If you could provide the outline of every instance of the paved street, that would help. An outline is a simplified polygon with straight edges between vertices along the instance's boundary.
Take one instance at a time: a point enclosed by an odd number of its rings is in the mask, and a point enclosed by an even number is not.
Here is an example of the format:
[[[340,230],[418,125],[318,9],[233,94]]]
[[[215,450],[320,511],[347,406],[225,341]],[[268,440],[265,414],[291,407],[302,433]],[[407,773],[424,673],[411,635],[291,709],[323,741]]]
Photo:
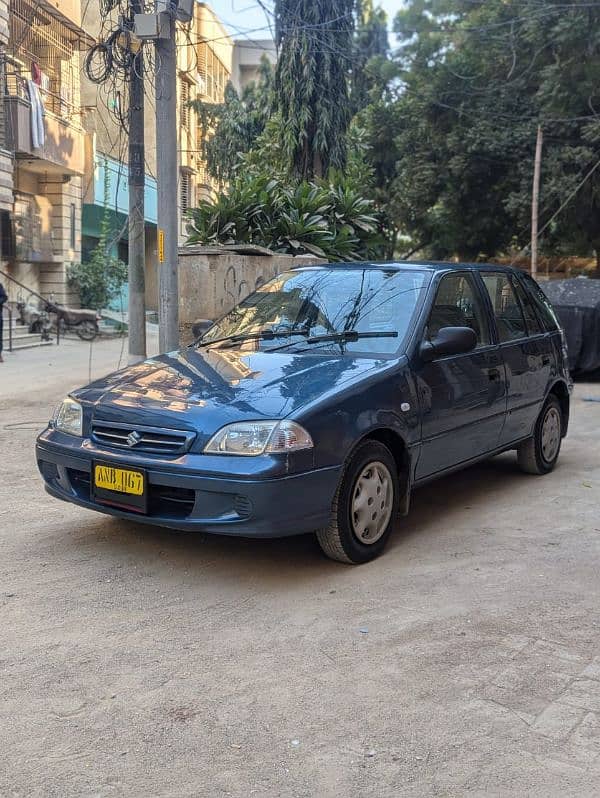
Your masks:
[[[33,438],[65,392],[89,377],[89,345],[69,341],[60,347],[9,356],[0,371],[0,784],[2,798],[93,796],[348,798],[412,796],[597,796],[600,779],[600,405],[583,399],[600,396],[600,384],[577,384],[570,431],[556,472],[544,478],[521,475],[510,453],[416,492],[410,518],[402,520],[385,556],[371,564],[351,568],[324,559],[311,537],[258,541],[179,534],[112,519],[56,501],[45,494],[34,463]],[[122,341],[99,342],[92,351],[92,377],[117,367]]]

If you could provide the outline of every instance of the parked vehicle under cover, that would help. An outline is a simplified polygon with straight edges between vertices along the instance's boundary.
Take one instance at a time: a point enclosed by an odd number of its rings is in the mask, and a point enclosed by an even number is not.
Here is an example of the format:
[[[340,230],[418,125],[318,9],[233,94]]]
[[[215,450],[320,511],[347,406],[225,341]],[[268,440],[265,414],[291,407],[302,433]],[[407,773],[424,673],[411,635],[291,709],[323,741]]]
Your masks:
[[[543,290],[552,304],[566,337],[569,357],[569,368],[572,374],[589,374],[600,373],[600,279],[592,279],[585,277],[551,280],[543,282]]]
[[[282,274],[259,289],[210,328],[198,343],[114,373],[68,395],[36,442],[37,461],[48,492],[60,499],[116,516],[184,530],[262,537],[315,532],[325,554],[351,564],[370,560],[383,550],[398,514],[407,514],[413,487],[506,450],[515,449],[522,470],[541,475],[553,470],[568,426],[570,386],[563,336],[547,299],[531,278],[505,266],[405,262],[380,264],[358,263],[301,267]]]

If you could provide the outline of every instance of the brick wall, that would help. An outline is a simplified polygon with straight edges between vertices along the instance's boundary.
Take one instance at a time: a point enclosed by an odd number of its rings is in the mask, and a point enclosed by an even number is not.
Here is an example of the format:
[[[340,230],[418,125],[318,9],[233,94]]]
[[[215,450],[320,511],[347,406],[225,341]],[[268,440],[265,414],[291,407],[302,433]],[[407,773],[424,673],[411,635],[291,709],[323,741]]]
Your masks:
[[[295,265],[317,264],[327,262],[320,258],[309,256],[295,257],[291,255],[275,253],[271,255],[247,255],[229,251],[223,251],[216,247],[190,246],[179,248],[178,270],[179,276],[179,313],[181,326],[191,325],[195,320],[201,318],[214,320],[230,310],[235,305],[262,284]],[[146,304],[150,310],[158,306],[158,273],[147,276]]]

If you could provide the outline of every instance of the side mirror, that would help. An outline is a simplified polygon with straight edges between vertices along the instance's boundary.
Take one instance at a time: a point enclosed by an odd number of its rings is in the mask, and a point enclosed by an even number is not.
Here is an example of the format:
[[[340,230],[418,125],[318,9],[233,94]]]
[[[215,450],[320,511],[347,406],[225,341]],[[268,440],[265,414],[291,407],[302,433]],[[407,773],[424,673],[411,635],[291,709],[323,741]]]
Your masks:
[[[477,342],[477,337],[475,332],[469,327],[442,327],[433,340],[422,342],[420,349],[420,356],[425,362],[429,362],[439,357],[462,354],[467,353],[475,349]]]

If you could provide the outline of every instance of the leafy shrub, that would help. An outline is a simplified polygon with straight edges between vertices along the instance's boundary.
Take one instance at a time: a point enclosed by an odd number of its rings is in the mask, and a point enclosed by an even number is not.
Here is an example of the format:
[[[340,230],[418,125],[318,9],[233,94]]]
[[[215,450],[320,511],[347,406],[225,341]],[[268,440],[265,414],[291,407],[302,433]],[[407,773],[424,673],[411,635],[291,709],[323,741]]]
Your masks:
[[[114,298],[118,296],[122,287],[127,280],[128,273],[127,265],[115,257],[105,255],[98,245],[94,250],[89,261],[82,263],[74,263],[69,267],[68,274],[69,281],[75,283],[79,291],[82,306],[99,310],[107,307]]]
[[[258,175],[237,176],[227,192],[218,194],[215,198],[202,201],[198,207],[188,212],[188,243],[215,244],[253,244],[266,247],[276,252],[295,254],[312,254],[332,260],[348,260],[376,257],[381,245],[380,223],[371,201],[364,198],[355,187],[343,181],[302,182],[289,185],[280,180]]]

